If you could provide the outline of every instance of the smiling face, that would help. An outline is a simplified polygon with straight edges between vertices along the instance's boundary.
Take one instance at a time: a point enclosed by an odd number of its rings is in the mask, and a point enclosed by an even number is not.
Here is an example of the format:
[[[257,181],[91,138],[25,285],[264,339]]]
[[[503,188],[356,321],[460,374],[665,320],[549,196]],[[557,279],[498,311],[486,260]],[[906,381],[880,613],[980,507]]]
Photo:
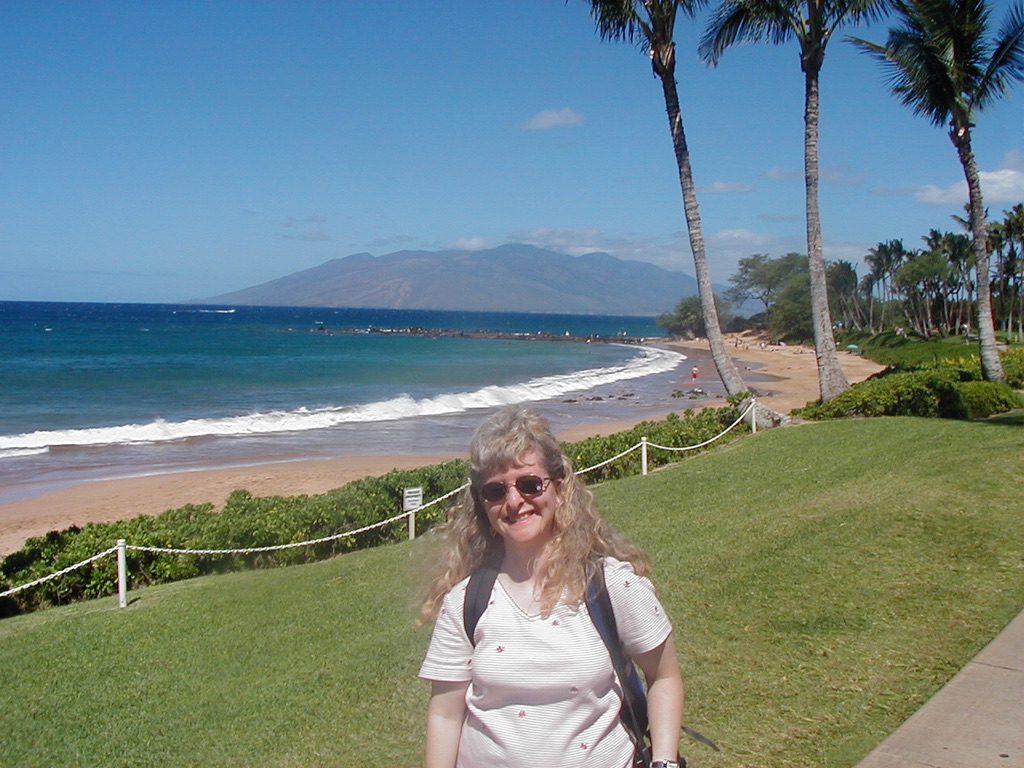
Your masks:
[[[492,528],[504,541],[506,549],[534,555],[539,554],[554,533],[554,518],[559,499],[560,480],[549,480],[550,473],[537,452],[529,452],[519,462],[506,470],[486,476],[477,491],[478,500]],[[524,495],[515,485],[517,480],[529,476],[545,479],[541,493],[534,495]],[[496,501],[487,501],[480,492],[483,487],[492,483],[504,484],[505,490],[504,497]]]

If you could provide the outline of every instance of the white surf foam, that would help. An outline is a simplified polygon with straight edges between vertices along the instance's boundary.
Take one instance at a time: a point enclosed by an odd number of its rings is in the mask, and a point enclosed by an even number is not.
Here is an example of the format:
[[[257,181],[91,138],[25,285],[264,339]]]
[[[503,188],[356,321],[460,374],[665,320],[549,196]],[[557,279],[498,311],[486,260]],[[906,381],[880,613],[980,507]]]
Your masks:
[[[0,450],[0,458],[9,458],[30,456],[44,454],[49,452],[49,447],[42,447],[38,448],[13,448],[5,450]]]
[[[266,412],[214,419],[194,419],[176,422],[157,420],[150,423],[56,431],[40,431],[11,436],[0,436],[0,458],[46,452],[53,448],[162,443],[207,437],[232,437],[325,429],[344,424],[389,421],[428,416],[447,415],[517,403],[545,400],[617,382],[670,371],[686,359],[684,355],[663,349],[643,348],[638,355],[622,366],[599,368],[539,378],[507,386],[489,386],[474,391],[447,393],[428,398],[417,399],[404,395],[392,399],[356,406]]]

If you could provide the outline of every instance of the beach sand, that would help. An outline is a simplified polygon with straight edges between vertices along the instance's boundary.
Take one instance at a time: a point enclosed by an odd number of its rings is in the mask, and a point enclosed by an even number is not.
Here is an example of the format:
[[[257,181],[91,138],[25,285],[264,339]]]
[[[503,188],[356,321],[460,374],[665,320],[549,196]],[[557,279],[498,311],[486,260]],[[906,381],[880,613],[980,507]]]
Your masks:
[[[233,490],[244,489],[257,496],[321,494],[357,478],[382,475],[393,469],[410,469],[464,456],[437,453],[433,455],[395,455],[306,460],[244,467],[223,468],[85,483],[32,498],[0,504],[0,556],[18,550],[26,539],[71,526],[133,518],[140,514],[153,515],[189,504],[211,503],[219,509]],[[789,346],[761,346],[755,337],[729,337],[730,349],[742,375],[747,367],[772,377],[772,381],[754,388],[771,390],[763,401],[775,410],[786,413],[818,397],[818,381],[813,349]],[[559,433],[560,439],[572,441],[591,436],[611,434],[633,426],[639,419],[574,426]],[[851,382],[861,381],[884,367],[851,353],[840,352],[840,362]],[[707,342],[670,342],[662,345],[687,353],[708,354]],[[700,401],[694,407],[719,406],[721,401]],[[701,371],[701,376],[713,375],[713,371]]]

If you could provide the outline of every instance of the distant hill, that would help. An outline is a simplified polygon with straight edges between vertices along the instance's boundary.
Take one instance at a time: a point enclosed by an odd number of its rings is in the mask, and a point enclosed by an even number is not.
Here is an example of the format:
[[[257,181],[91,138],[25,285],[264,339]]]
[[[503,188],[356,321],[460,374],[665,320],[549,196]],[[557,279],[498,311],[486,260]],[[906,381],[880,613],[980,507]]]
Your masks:
[[[478,251],[402,251],[377,257],[364,253],[344,257],[249,288],[196,300],[192,303],[292,306],[534,312],[584,314],[652,315],[671,311],[682,297],[697,294],[696,280],[684,273],[669,271],[648,263],[622,260],[600,252],[575,257],[519,243]]]

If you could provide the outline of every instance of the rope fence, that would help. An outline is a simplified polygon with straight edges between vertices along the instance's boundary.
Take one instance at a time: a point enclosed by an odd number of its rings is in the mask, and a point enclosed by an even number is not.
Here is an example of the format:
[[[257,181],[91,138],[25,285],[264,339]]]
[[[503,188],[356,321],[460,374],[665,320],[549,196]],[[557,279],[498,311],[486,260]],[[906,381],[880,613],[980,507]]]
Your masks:
[[[126,550],[167,554],[198,555],[253,554],[316,545],[360,534],[392,524],[404,518],[409,518],[410,539],[415,537],[415,517],[417,513],[439,504],[463,491],[469,486],[467,482],[440,497],[388,518],[361,528],[311,540],[264,547],[236,549],[196,549],[153,547],[130,545],[123,539],[119,539],[116,545],[87,559],[51,574],[0,593],[0,599],[60,577],[114,553],[117,558],[119,608],[127,607],[128,576]],[[648,475],[648,450],[655,449],[676,452],[686,452],[704,447],[724,437],[750,415],[752,431],[756,432],[756,402],[752,401],[742,414],[729,426],[713,437],[698,444],[682,447],[664,446],[649,442],[645,436],[637,444],[602,462],[577,471],[576,475],[582,475],[603,467],[621,459],[637,450],[641,450],[641,475]]]

